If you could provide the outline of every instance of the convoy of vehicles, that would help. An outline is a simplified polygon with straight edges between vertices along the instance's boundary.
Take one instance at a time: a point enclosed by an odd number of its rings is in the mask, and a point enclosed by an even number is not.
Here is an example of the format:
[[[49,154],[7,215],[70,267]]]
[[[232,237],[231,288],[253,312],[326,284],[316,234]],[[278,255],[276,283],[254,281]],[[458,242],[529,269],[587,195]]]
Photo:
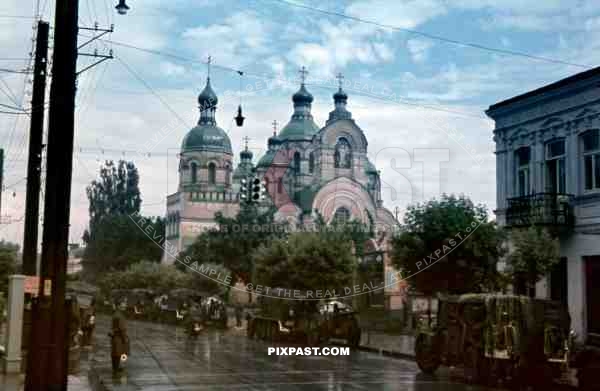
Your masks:
[[[521,296],[482,294],[469,294],[458,296],[452,296],[441,299],[438,309],[437,324],[422,327],[417,334],[415,349],[417,364],[424,373],[432,373],[441,365],[464,367],[467,379],[476,382],[485,382],[492,379],[519,384],[546,385],[568,368],[573,345],[573,335],[570,331],[570,318],[566,307],[559,302],[537,299]]]

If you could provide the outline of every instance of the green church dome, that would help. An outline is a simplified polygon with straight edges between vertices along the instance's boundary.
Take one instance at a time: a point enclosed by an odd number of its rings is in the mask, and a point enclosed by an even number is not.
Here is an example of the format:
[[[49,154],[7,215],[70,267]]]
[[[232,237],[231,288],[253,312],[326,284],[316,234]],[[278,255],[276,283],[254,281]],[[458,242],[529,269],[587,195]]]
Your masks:
[[[319,128],[315,123],[312,118],[293,118],[288,123],[281,131],[278,136],[281,140],[301,140],[310,139],[318,132]]]
[[[232,154],[232,149],[230,139],[223,129],[215,125],[209,124],[200,124],[191,129],[185,137],[182,144],[182,152],[193,151],[205,151],[218,152]]]

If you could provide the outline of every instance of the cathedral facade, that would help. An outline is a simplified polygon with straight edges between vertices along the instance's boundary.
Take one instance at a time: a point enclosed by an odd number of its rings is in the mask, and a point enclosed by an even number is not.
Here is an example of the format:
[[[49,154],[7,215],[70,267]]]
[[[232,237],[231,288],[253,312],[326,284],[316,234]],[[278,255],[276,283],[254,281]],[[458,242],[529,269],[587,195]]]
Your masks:
[[[247,148],[240,152],[240,161],[234,169],[233,153],[228,135],[217,125],[215,117],[218,99],[207,77],[206,86],[199,96],[200,118],[197,125],[187,133],[182,142],[179,166],[179,182],[177,192],[167,196],[166,234],[168,243],[163,262],[172,263],[176,254],[191,244],[200,233],[215,226],[214,215],[217,211],[233,218],[239,210],[241,181],[250,176],[260,177],[265,184],[267,196],[263,203],[277,207],[277,218],[286,220],[293,226],[311,225],[320,214],[328,224],[335,219],[341,221],[356,219],[374,228],[378,238],[374,238],[373,245],[379,248],[382,236],[398,224],[390,212],[382,206],[380,174],[367,157],[368,143],[364,134],[347,109],[348,96],[340,87],[333,97],[333,109],[323,127],[315,123],[311,111],[313,98],[302,81],[298,91],[292,96],[293,113],[288,123],[268,139],[266,153],[254,164],[252,154]]]

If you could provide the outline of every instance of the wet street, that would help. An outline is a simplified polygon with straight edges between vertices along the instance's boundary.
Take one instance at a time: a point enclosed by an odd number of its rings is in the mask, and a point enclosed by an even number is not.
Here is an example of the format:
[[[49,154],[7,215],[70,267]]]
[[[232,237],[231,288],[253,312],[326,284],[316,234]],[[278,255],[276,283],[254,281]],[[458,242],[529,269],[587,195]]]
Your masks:
[[[173,326],[129,321],[128,325],[131,342],[131,354],[126,370],[118,376],[113,376],[110,366],[108,333],[108,319],[101,319],[97,329],[97,348],[92,360],[95,375],[101,380],[102,389],[115,390],[281,390],[389,390],[432,391],[487,390],[483,388],[465,385],[443,373],[431,378],[420,374],[415,362],[381,356],[377,354],[351,350],[349,356],[269,356],[266,349],[270,346],[292,346],[288,344],[274,345],[260,341],[247,339],[242,333],[209,331],[194,339],[189,339],[181,329]]]

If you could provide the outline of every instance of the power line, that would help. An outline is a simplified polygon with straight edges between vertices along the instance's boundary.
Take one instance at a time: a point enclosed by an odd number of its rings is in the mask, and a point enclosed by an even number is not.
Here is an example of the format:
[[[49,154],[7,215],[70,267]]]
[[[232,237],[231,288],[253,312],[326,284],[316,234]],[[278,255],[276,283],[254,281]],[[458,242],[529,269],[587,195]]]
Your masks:
[[[18,74],[30,74],[34,73],[32,71],[24,70],[15,70],[3,68],[0,68],[0,72]]]
[[[486,119],[480,115],[445,108],[441,106],[435,106],[402,100],[396,101],[377,96],[373,94],[366,94],[362,91],[353,91],[360,95],[365,96],[384,101],[393,102],[403,105],[414,106],[436,111],[440,111],[459,115],[481,119]],[[125,47],[155,55],[173,59],[186,63],[201,64],[207,64],[203,61],[188,58],[178,55],[152,49],[142,48],[134,45],[101,38],[98,40],[117,46]],[[212,63],[211,67],[261,79],[278,80],[282,80],[280,77],[263,74],[249,72],[218,64]],[[332,90],[333,88],[310,83],[306,85]],[[154,94],[157,94],[151,89],[149,90]]]
[[[6,108],[8,109],[20,111],[25,112],[26,110],[20,107],[13,106],[0,103],[0,107]]]
[[[508,55],[517,56],[550,63],[559,64],[577,67],[585,69],[589,69],[593,68],[592,66],[546,57],[531,54],[524,52],[488,46],[482,44],[466,42],[412,29],[404,28],[361,18],[345,14],[340,12],[330,11],[302,4],[295,3],[287,0],[270,0],[294,7],[312,11],[328,15],[347,19],[366,24],[373,25],[382,28],[400,31],[420,36],[425,38],[455,45]]]
[[[148,83],[120,57],[115,57],[131,74],[151,92],[170,112],[186,127],[190,127],[190,125],[173,109],[171,107]]]
[[[28,115],[31,113],[27,112],[20,112],[4,111],[0,111],[0,114],[17,115]]]

